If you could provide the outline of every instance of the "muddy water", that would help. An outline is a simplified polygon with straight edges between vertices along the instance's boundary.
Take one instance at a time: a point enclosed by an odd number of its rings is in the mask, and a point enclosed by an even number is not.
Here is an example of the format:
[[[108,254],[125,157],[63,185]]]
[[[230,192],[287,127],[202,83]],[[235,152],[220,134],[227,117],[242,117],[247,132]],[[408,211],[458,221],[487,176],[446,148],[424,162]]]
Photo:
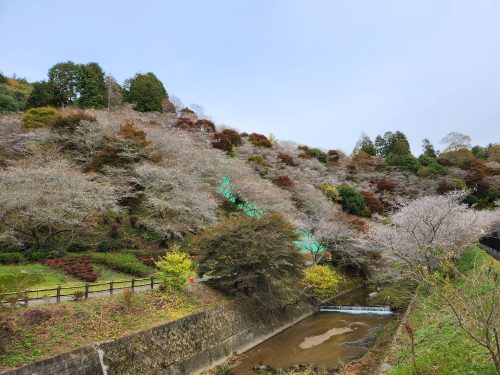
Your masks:
[[[243,375],[248,374],[255,374],[254,367],[258,365],[264,365],[276,368],[286,368],[298,363],[313,364],[323,368],[336,368],[341,362],[345,363],[360,357],[366,353],[368,348],[369,337],[372,337],[390,321],[393,317],[384,315],[358,315],[339,313],[320,313],[308,318],[250,350],[242,355],[242,360],[236,367],[231,370],[231,374]],[[359,290],[353,295],[344,297],[343,303],[350,299],[350,302],[359,304],[363,303],[366,296],[370,291],[364,290]]]

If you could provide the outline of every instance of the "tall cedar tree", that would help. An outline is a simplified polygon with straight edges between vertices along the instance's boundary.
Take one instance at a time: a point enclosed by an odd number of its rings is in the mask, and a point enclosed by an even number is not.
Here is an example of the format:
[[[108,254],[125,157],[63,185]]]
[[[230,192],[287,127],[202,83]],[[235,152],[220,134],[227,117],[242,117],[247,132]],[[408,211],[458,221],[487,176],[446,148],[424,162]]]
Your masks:
[[[80,96],[79,95],[78,102],[79,106],[86,108],[102,108],[107,104],[106,87],[104,77],[104,72],[98,63],[92,63],[94,62],[80,65],[78,80],[78,88]]]
[[[127,101],[136,104],[135,109],[141,112],[149,112],[154,111],[163,112],[163,108],[162,104],[164,99],[168,99],[168,95],[161,81],[151,72],[144,74],[137,73],[135,77],[130,80],[130,88],[126,96]]]

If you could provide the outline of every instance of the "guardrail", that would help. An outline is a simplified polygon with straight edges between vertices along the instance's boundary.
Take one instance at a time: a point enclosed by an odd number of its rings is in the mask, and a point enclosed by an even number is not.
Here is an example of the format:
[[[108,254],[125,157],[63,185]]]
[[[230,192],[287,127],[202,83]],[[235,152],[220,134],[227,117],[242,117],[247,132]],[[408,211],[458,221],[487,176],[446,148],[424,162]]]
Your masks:
[[[59,302],[66,297],[71,297],[75,299],[88,299],[89,294],[109,292],[111,296],[115,290],[130,289],[133,291],[137,288],[142,287],[148,287],[153,290],[156,285],[162,284],[160,279],[153,276],[148,278],[134,278],[129,280],[113,281],[102,283],[88,283],[83,285],[71,286],[59,286],[51,288],[4,293],[0,303],[8,303],[21,302],[28,306],[30,301],[55,299],[56,302]],[[72,291],[67,294],[66,291]]]

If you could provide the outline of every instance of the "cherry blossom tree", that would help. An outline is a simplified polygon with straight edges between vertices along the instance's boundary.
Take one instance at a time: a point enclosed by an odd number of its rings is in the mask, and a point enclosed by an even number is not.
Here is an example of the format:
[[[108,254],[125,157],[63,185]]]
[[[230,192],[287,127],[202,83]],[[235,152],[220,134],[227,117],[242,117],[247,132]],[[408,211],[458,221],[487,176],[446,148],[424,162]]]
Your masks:
[[[142,224],[160,234],[166,238],[181,237],[187,232],[191,232],[203,224],[210,223],[215,220],[215,210],[217,203],[213,193],[208,185],[200,181],[196,175],[184,173],[181,169],[161,166],[149,163],[138,164],[134,169],[136,183],[144,188],[146,212],[146,217],[140,220]]]
[[[477,242],[487,231],[491,222],[491,217],[480,211],[476,211],[461,203],[467,192],[461,191],[455,191],[443,196],[427,196],[402,204],[401,209],[390,217],[391,225],[373,226],[369,235],[376,243],[392,252],[411,268],[416,266],[420,270],[430,271],[443,262],[453,260],[460,256],[466,246]]]
[[[91,174],[83,175],[75,166],[63,161],[56,161],[43,166],[33,165],[20,165],[0,171],[0,232],[3,239],[19,242],[31,242],[34,247],[41,248],[56,236],[92,224],[91,219],[108,210],[118,210],[116,203],[115,192],[111,185],[96,182]]]

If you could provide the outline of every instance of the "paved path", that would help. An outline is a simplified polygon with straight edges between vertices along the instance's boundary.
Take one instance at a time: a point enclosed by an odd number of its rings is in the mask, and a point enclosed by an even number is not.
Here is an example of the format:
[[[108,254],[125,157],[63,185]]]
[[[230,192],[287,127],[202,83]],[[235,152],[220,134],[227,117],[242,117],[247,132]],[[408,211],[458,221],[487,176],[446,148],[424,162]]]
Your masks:
[[[50,303],[57,303],[57,297],[47,297],[45,298],[29,300],[28,306],[36,306],[45,304]],[[95,298],[109,296],[111,295],[108,289],[102,291],[94,292],[88,294],[88,298]],[[142,286],[137,286],[134,288],[134,292],[143,292],[152,289],[149,284]],[[66,296],[60,296],[60,302],[66,302],[75,300],[73,295]],[[131,288],[124,288],[122,289],[114,289],[112,295],[117,295],[123,293],[123,291]],[[203,278],[197,278],[193,281],[196,283],[206,282],[209,278],[205,277]],[[153,289],[157,289],[160,287],[160,284],[154,284]],[[22,305],[25,303],[22,301],[17,302]],[[80,288],[84,288],[83,284]]]

